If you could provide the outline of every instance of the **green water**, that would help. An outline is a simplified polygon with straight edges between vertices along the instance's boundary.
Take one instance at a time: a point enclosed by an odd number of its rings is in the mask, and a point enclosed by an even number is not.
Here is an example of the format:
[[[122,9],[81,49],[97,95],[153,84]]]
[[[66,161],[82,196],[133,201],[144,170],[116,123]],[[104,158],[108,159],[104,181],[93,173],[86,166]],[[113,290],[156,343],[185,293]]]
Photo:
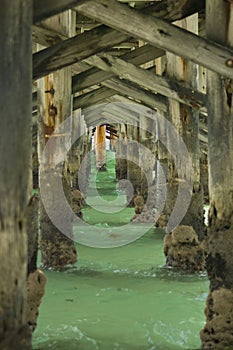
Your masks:
[[[164,263],[163,248],[163,237],[164,233],[160,230],[152,228],[144,235],[133,243],[116,248],[106,249],[93,248],[78,244],[79,261],[72,269],[62,272],[46,271],[47,278],[46,293],[41,304],[38,325],[33,338],[33,349],[43,350],[47,349],[66,350],[80,349],[85,350],[160,350],[196,349],[200,348],[199,332],[202,328],[205,320],[204,313],[205,302],[207,295],[209,283],[205,275],[190,275],[178,273],[170,269],[163,268]],[[113,225],[120,229],[119,225],[124,225],[128,223],[133,214],[133,208],[126,208],[117,213],[107,215],[87,206],[83,210],[85,220],[94,227],[109,226]],[[114,160],[110,160],[107,172],[98,174],[97,178],[98,190],[108,202],[117,199],[117,191],[114,172]],[[88,196],[92,196],[95,179],[95,173],[93,169],[91,176]],[[107,153],[110,158],[113,154]],[[95,196],[91,201],[95,202]]]

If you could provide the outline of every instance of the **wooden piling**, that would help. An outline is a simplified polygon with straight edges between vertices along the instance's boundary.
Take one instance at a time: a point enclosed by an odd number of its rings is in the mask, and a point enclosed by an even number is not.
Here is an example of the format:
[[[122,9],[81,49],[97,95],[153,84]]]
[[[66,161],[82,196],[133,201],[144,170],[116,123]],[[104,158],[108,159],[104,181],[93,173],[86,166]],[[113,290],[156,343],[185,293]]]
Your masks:
[[[0,276],[0,348],[6,350],[29,350],[31,346],[31,336],[26,321],[25,307],[26,303],[27,252],[26,209],[28,202],[28,191],[31,150],[31,81],[32,77],[31,56],[32,49],[31,40],[32,3],[28,0],[14,0],[10,1],[0,1],[0,29],[1,33],[0,44],[1,48],[0,83],[0,103],[1,107],[0,130],[0,199],[0,259],[1,263]]]

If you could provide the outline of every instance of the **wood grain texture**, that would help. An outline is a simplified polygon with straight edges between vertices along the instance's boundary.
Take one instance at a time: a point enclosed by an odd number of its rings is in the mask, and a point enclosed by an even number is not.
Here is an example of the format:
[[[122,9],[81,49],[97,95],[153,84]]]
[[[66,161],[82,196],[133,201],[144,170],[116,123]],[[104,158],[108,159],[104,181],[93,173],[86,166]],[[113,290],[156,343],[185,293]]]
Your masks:
[[[35,80],[42,77],[63,67],[69,66],[78,61],[84,59],[88,57],[120,43],[125,41],[128,37],[125,33],[120,34],[116,31],[109,28],[105,26],[101,26],[92,30],[79,35],[73,37],[62,42],[45,49],[33,54],[33,79]]]
[[[188,88],[174,80],[163,77],[152,72],[146,70],[142,68],[137,67],[130,63],[125,61],[120,58],[114,57],[108,54],[103,54],[96,57],[96,61],[95,65],[99,68],[108,72],[111,72],[122,79],[128,80],[140,86],[153,92],[155,92],[195,108],[204,107],[205,105],[205,95],[201,93]]]
[[[95,67],[92,68],[77,75],[73,76],[72,83],[72,89],[73,93],[80,91],[93,85],[97,85],[115,75],[109,71],[104,71]],[[154,59],[163,55],[164,51],[160,49],[155,48],[149,45],[145,45],[121,56],[121,58],[133,64],[138,65],[148,62]],[[94,66],[97,58],[96,56],[92,56],[85,60],[88,64]]]
[[[233,50],[225,46],[217,44],[194,34],[158,18],[144,14],[123,4],[121,4],[114,0],[88,0],[81,1],[77,8],[79,12],[100,21],[105,24],[111,27],[134,37],[139,38],[154,46],[171,52],[201,65],[221,75],[233,78],[233,67],[227,64],[228,60],[233,58]]]

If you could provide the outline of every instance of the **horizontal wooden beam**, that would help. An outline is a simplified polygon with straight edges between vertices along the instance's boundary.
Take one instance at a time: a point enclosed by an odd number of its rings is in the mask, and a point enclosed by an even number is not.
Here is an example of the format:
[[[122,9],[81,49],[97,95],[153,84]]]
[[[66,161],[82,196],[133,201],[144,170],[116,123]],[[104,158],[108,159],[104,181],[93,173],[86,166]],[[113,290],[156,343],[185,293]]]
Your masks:
[[[102,117],[96,118],[96,115],[95,117],[91,117],[93,118],[91,119],[87,122],[86,123],[88,128],[93,127],[93,128],[97,126],[98,125],[103,125],[109,122],[108,121],[106,118],[107,117]]]
[[[118,106],[111,105],[107,103],[102,103],[99,107],[97,106],[96,110],[90,109],[83,110],[82,112],[87,125],[96,125],[96,121],[100,119],[105,120],[106,123],[120,123],[120,124],[129,122],[134,123],[138,121],[139,119],[134,117],[134,115],[128,111]]]
[[[117,78],[113,78],[110,80],[103,82],[103,86],[107,87],[116,93],[120,94],[120,95],[128,97],[132,97],[134,100],[139,101],[144,105],[149,107],[153,109],[158,109],[165,112],[167,111],[167,99],[163,96],[159,94],[155,94],[149,91],[142,88],[137,85],[125,80]]]
[[[148,107],[154,109],[157,104],[154,98],[155,95],[150,93],[149,94],[144,90],[136,89],[131,85],[124,83],[118,79],[114,79],[103,83],[112,88],[107,89],[106,87],[100,88],[90,93],[85,94],[80,96],[76,98],[76,107],[73,109],[82,107],[84,109],[92,106],[96,104],[122,102],[123,104],[127,103],[131,104],[130,110],[131,110],[137,113],[141,109],[137,110],[137,105],[141,105],[140,101],[133,101],[125,97],[128,94],[132,96],[137,96],[134,98],[140,98],[142,104]],[[199,137],[201,141],[205,143],[207,142],[206,129],[206,124],[204,123],[200,125],[200,130]],[[92,123],[95,118],[93,112]],[[166,107],[165,102],[163,107]],[[120,93],[117,95],[117,91]],[[163,110],[166,111],[166,109]]]
[[[175,100],[179,102],[190,106],[196,108],[205,107],[206,101],[206,96],[202,93],[192,90],[175,81],[165,77],[156,74],[134,65],[121,59],[121,58],[114,57],[108,54],[102,54],[99,56],[95,56],[96,60],[95,64],[98,68],[119,76],[123,79],[127,80],[153,92],[159,93],[159,94]]]
[[[34,67],[34,79],[41,77],[63,67],[70,65],[100,51],[96,50],[94,40],[96,36],[94,30],[99,28],[95,28],[95,29],[82,34],[80,38],[75,37],[53,46],[47,49],[33,55]],[[203,0],[198,0],[198,5],[194,3],[192,8],[186,4],[194,1],[192,0],[187,0],[184,5],[184,0],[176,1],[176,5],[175,7],[172,0],[165,0],[166,4],[165,6],[159,3],[153,5],[141,10],[142,12],[155,14],[163,16],[170,21],[183,18],[184,17],[199,10],[201,5],[203,8]],[[74,4],[80,4],[82,0],[34,0],[34,23],[38,21],[42,21],[50,16],[73,7]],[[53,44],[61,39],[56,33],[49,33],[45,30],[34,28],[34,38],[39,42],[45,44]],[[112,40],[112,46],[117,45],[130,39],[129,35],[122,38],[122,34],[116,31],[112,31],[112,36],[115,40]],[[89,49],[93,44],[92,50],[87,53],[83,42],[80,48],[84,55],[81,55],[78,49],[82,40],[88,45],[90,41]],[[101,33],[99,39],[101,42]],[[104,50],[105,46],[101,49]]]
[[[191,15],[197,12],[204,12],[205,8],[205,0],[176,0],[178,1],[170,0],[163,0],[161,1],[157,1],[156,3],[149,6],[144,9],[143,12],[150,15],[168,20],[173,21],[179,20]]]
[[[135,37],[141,39],[154,46],[171,52],[203,66],[223,76],[233,78],[233,50],[227,47],[216,44],[210,41],[169,23],[166,21],[152,16],[148,14],[147,15],[115,0],[82,0],[76,7],[80,13],[95,19],[113,28]]]
[[[111,80],[108,80],[102,83],[103,87],[100,88],[74,98],[73,103],[73,109],[86,108],[102,102],[104,100],[118,94],[125,97],[129,97],[129,96],[147,106],[154,109],[158,109],[162,111],[167,111],[167,99],[159,94],[154,94],[149,91],[143,89],[127,81],[116,78],[112,78]]]
[[[105,113],[104,109],[105,105],[106,104],[102,104],[96,108],[98,108],[98,109],[88,108],[82,111],[82,114],[87,125],[88,126],[94,126],[102,124],[106,124],[110,122],[118,123],[120,122],[121,123],[123,121],[118,119],[120,118],[115,118],[115,120],[109,120],[109,119]]]
[[[149,13],[158,17],[162,16],[167,19],[168,18],[174,21],[188,16],[196,12],[204,10],[205,6],[205,0],[176,0],[178,1],[170,0],[164,0],[159,2],[156,0],[158,2],[144,9],[145,13]],[[39,22],[59,13],[72,8],[76,6],[81,0],[33,0],[33,23]]]
[[[72,66],[72,72],[75,74],[79,74],[84,71],[90,69],[90,66],[86,63],[83,61],[79,61],[75,63]]]
[[[143,9],[143,13],[148,14],[159,17],[165,18],[170,21],[175,20],[181,19],[194,13],[205,9],[205,0],[198,0],[200,1],[192,0],[179,0],[175,2],[172,0],[163,0],[154,4]],[[99,84],[103,81],[110,78],[111,73],[107,72],[102,72],[96,69],[97,68],[93,68],[81,74],[73,77],[73,93],[80,91],[93,85]],[[151,52],[145,50],[145,54],[150,55],[151,59],[160,57],[164,54],[164,50],[159,49],[151,46],[147,45],[124,55],[121,58],[134,64],[139,65],[149,61],[149,56],[147,60],[143,58],[140,61],[140,55],[143,55],[144,51],[147,47]],[[90,65],[94,65],[92,56],[85,61]],[[138,57],[138,61],[136,60]]]
[[[128,102],[132,106],[129,106],[129,110],[121,107],[118,104],[114,105],[108,105],[108,101],[104,99],[99,101],[100,104],[104,105],[100,107],[97,114],[95,110],[90,112],[87,110],[86,116],[84,110],[85,120],[88,126],[94,126],[99,124],[101,119],[101,123],[113,122],[114,117],[116,122],[123,123],[139,121],[139,118],[136,117],[135,114],[131,114],[136,111],[140,113],[141,109],[137,110],[137,103],[132,103],[132,101],[125,99],[122,100],[121,95],[115,98],[110,100],[110,103],[117,102],[123,102],[124,104]],[[200,129],[199,135],[199,139],[203,144],[203,146],[208,144],[208,137],[206,132],[201,128]],[[113,119],[109,121],[109,117]],[[106,102],[106,107],[105,105]]]
[[[127,99],[127,98],[120,95],[115,95],[105,100],[99,102],[101,102],[106,103],[104,102],[108,102],[112,104],[116,102],[117,104],[122,103],[122,105],[127,106],[129,103],[130,107],[129,106],[130,111],[131,111],[135,113],[140,113],[141,109],[136,106],[141,105],[140,103],[136,102],[132,102],[132,100]],[[203,122],[199,122],[200,131],[199,134],[199,138],[203,143],[207,144],[208,140],[207,132],[208,134],[207,125],[207,121]]]
[[[60,13],[64,11],[72,8],[77,5],[80,0],[33,0],[33,23],[36,23],[41,21],[47,19],[47,18]]]
[[[115,91],[110,89],[106,87],[102,87],[102,88],[97,89],[81,95],[73,99],[73,110],[75,110],[79,108],[83,108],[83,109],[99,103],[109,97],[113,96],[115,93]]]
[[[32,39],[34,43],[37,43],[46,47],[54,45],[62,41],[63,40],[68,39],[65,36],[53,30],[46,28],[42,25],[33,25],[32,28]]]
[[[72,81],[72,89],[73,93],[80,91],[93,85],[97,85],[115,75],[113,72],[100,70],[96,68],[92,68],[77,75],[73,76]],[[121,56],[120,57],[126,61],[136,65],[141,65],[163,55],[165,53],[163,50],[155,48],[149,45],[145,45],[137,49],[131,51]],[[96,61],[97,57],[93,56],[85,60],[88,64],[94,66]]]
[[[208,144],[208,135],[203,134],[205,133],[200,132],[199,135],[199,140],[203,143]]]
[[[205,8],[205,0],[198,0],[200,1],[192,0],[176,0],[178,1],[170,0],[164,0],[159,2],[156,0],[155,4],[146,7],[141,10],[143,13],[158,17],[163,18],[170,21],[179,20],[192,14],[199,11],[203,11]],[[63,11],[72,7],[72,4],[81,0],[63,0],[54,2],[54,0],[45,1],[43,0],[34,0],[34,18],[40,17],[40,21],[45,19],[49,17],[50,13],[55,14],[59,13],[62,8]],[[33,41],[45,46],[49,46],[53,45],[58,42],[66,38],[55,31],[44,27],[41,23],[33,26]]]
[[[111,110],[113,111],[108,110],[110,111],[103,112],[103,114],[106,118],[109,124],[110,123],[117,122],[121,124],[128,123],[135,123],[135,120],[124,114],[119,113],[116,111]]]
[[[111,47],[125,41],[128,37],[126,34],[115,31],[103,25],[79,35],[63,41],[55,45],[40,51],[33,54],[33,78],[34,80],[42,77],[56,70],[74,63]]]
[[[130,110],[130,106],[129,104],[128,106],[129,108],[124,108],[127,106],[122,105],[121,105],[119,103],[111,104],[106,104],[106,106],[103,110],[107,113],[115,113],[116,116],[123,117],[124,121],[126,118],[128,122],[129,121],[139,122],[140,116],[139,118],[140,110],[138,114],[137,114],[132,110]]]
[[[126,104],[130,103],[130,110],[134,111],[135,113],[139,113],[140,110],[138,106],[141,106],[141,103],[135,100],[133,102],[131,98],[130,100],[128,97],[117,94],[113,96],[108,98],[107,101],[107,102],[112,103],[116,103],[114,102]]]

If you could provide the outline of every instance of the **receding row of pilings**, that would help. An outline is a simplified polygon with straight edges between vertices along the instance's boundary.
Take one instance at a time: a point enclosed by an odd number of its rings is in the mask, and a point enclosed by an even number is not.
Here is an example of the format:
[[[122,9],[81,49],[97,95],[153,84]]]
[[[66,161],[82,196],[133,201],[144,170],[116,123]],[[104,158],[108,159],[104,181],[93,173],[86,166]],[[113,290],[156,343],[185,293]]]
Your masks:
[[[217,74],[207,71],[208,149],[208,175],[206,171],[207,153],[200,154],[198,137],[199,131],[198,123],[199,117],[197,110],[181,105],[177,102],[169,100],[167,117],[176,127],[186,144],[192,163],[194,173],[191,203],[182,221],[173,231],[165,236],[164,251],[167,258],[167,265],[181,268],[187,271],[201,271],[206,267],[210,281],[210,289],[205,310],[206,324],[200,334],[203,348],[231,348],[233,341],[233,261],[232,255],[233,237],[233,142],[232,80],[224,79]],[[207,36],[212,40],[217,41],[222,44],[232,46],[233,42],[232,32],[221,30],[223,23],[225,28],[230,28],[232,24],[232,17],[228,14],[233,12],[233,4],[208,0],[207,5]],[[167,199],[162,223],[158,221],[158,225],[166,224],[173,208],[177,193],[178,181],[185,180],[186,173],[185,164],[181,176],[177,176],[173,161],[164,147],[159,142],[157,150],[157,157],[166,173],[167,193]],[[195,88],[198,72],[196,66],[170,54],[168,54],[165,69],[161,74],[171,75]],[[118,179],[129,179],[134,186],[134,194],[144,195],[147,191],[142,187],[143,182],[139,168],[120,156],[116,167]],[[120,128],[117,152],[121,154],[133,154],[134,164],[140,164],[140,156],[137,160],[137,150],[130,144],[133,134],[126,125]],[[209,225],[207,233],[204,223],[203,204],[209,196],[210,207],[208,219]],[[193,21],[186,20],[176,24],[193,31]],[[209,176],[208,182],[209,194],[207,194],[207,182]],[[137,136],[136,140],[140,141],[141,137]],[[218,25],[215,18],[219,18]]]
[[[151,223],[159,227],[165,228],[174,209],[178,193],[179,183],[186,181],[185,174],[185,167],[188,165],[183,163],[184,171],[178,174],[170,156],[161,143],[156,141],[156,125],[155,121],[142,116],[138,125],[119,125],[119,138],[116,144],[116,175],[120,188],[125,189],[128,203],[135,206],[135,216],[132,221],[140,223]],[[189,272],[198,271],[202,271],[205,269],[204,246],[206,239],[206,227],[204,221],[203,191],[200,181],[200,177],[193,175],[197,180],[193,181],[189,189],[191,198],[190,203],[184,203],[187,200],[184,194],[183,201],[180,205],[186,207],[186,212],[180,219],[180,232],[177,226],[175,233],[170,233],[165,236],[165,246],[164,250],[166,258],[166,264]],[[148,130],[154,130],[150,133]],[[160,155],[162,155],[160,164]]]
[[[165,238],[165,246],[166,264],[187,271],[200,271],[205,269],[205,258],[204,249],[206,238],[206,227],[204,223],[204,195],[208,198],[207,187],[206,163],[208,159],[201,155],[199,140],[199,110],[182,104],[175,100],[168,99],[167,113],[158,112],[161,117],[158,122],[140,114],[138,122],[119,126],[119,138],[116,149],[117,153],[116,176],[126,188],[129,203],[132,196],[132,187],[129,183],[133,184],[133,200],[135,196],[142,197],[136,199],[136,215],[133,221],[142,222],[151,221],[155,217],[164,195],[166,194],[165,206],[162,214],[156,222],[156,226],[165,227],[173,213],[180,187],[192,180],[191,188],[189,188],[191,200],[187,206],[187,196],[183,196],[183,201],[178,205],[187,207],[185,212],[177,223],[181,225],[180,232],[178,227],[174,234],[168,233]],[[156,73],[174,78],[179,81],[185,82],[186,86],[198,90],[197,84],[199,75],[198,66],[172,54],[167,54],[164,58],[156,60]],[[195,15],[183,21],[177,22],[177,25],[197,33],[198,17]],[[175,140],[167,121],[178,131],[180,141]],[[162,171],[165,183],[164,188],[156,182],[161,176]],[[189,159],[182,158],[181,154],[184,147],[187,149]],[[142,198],[146,204],[144,210],[140,213],[139,204]],[[201,177],[205,182],[202,186]],[[185,146],[181,146],[183,141]]]

